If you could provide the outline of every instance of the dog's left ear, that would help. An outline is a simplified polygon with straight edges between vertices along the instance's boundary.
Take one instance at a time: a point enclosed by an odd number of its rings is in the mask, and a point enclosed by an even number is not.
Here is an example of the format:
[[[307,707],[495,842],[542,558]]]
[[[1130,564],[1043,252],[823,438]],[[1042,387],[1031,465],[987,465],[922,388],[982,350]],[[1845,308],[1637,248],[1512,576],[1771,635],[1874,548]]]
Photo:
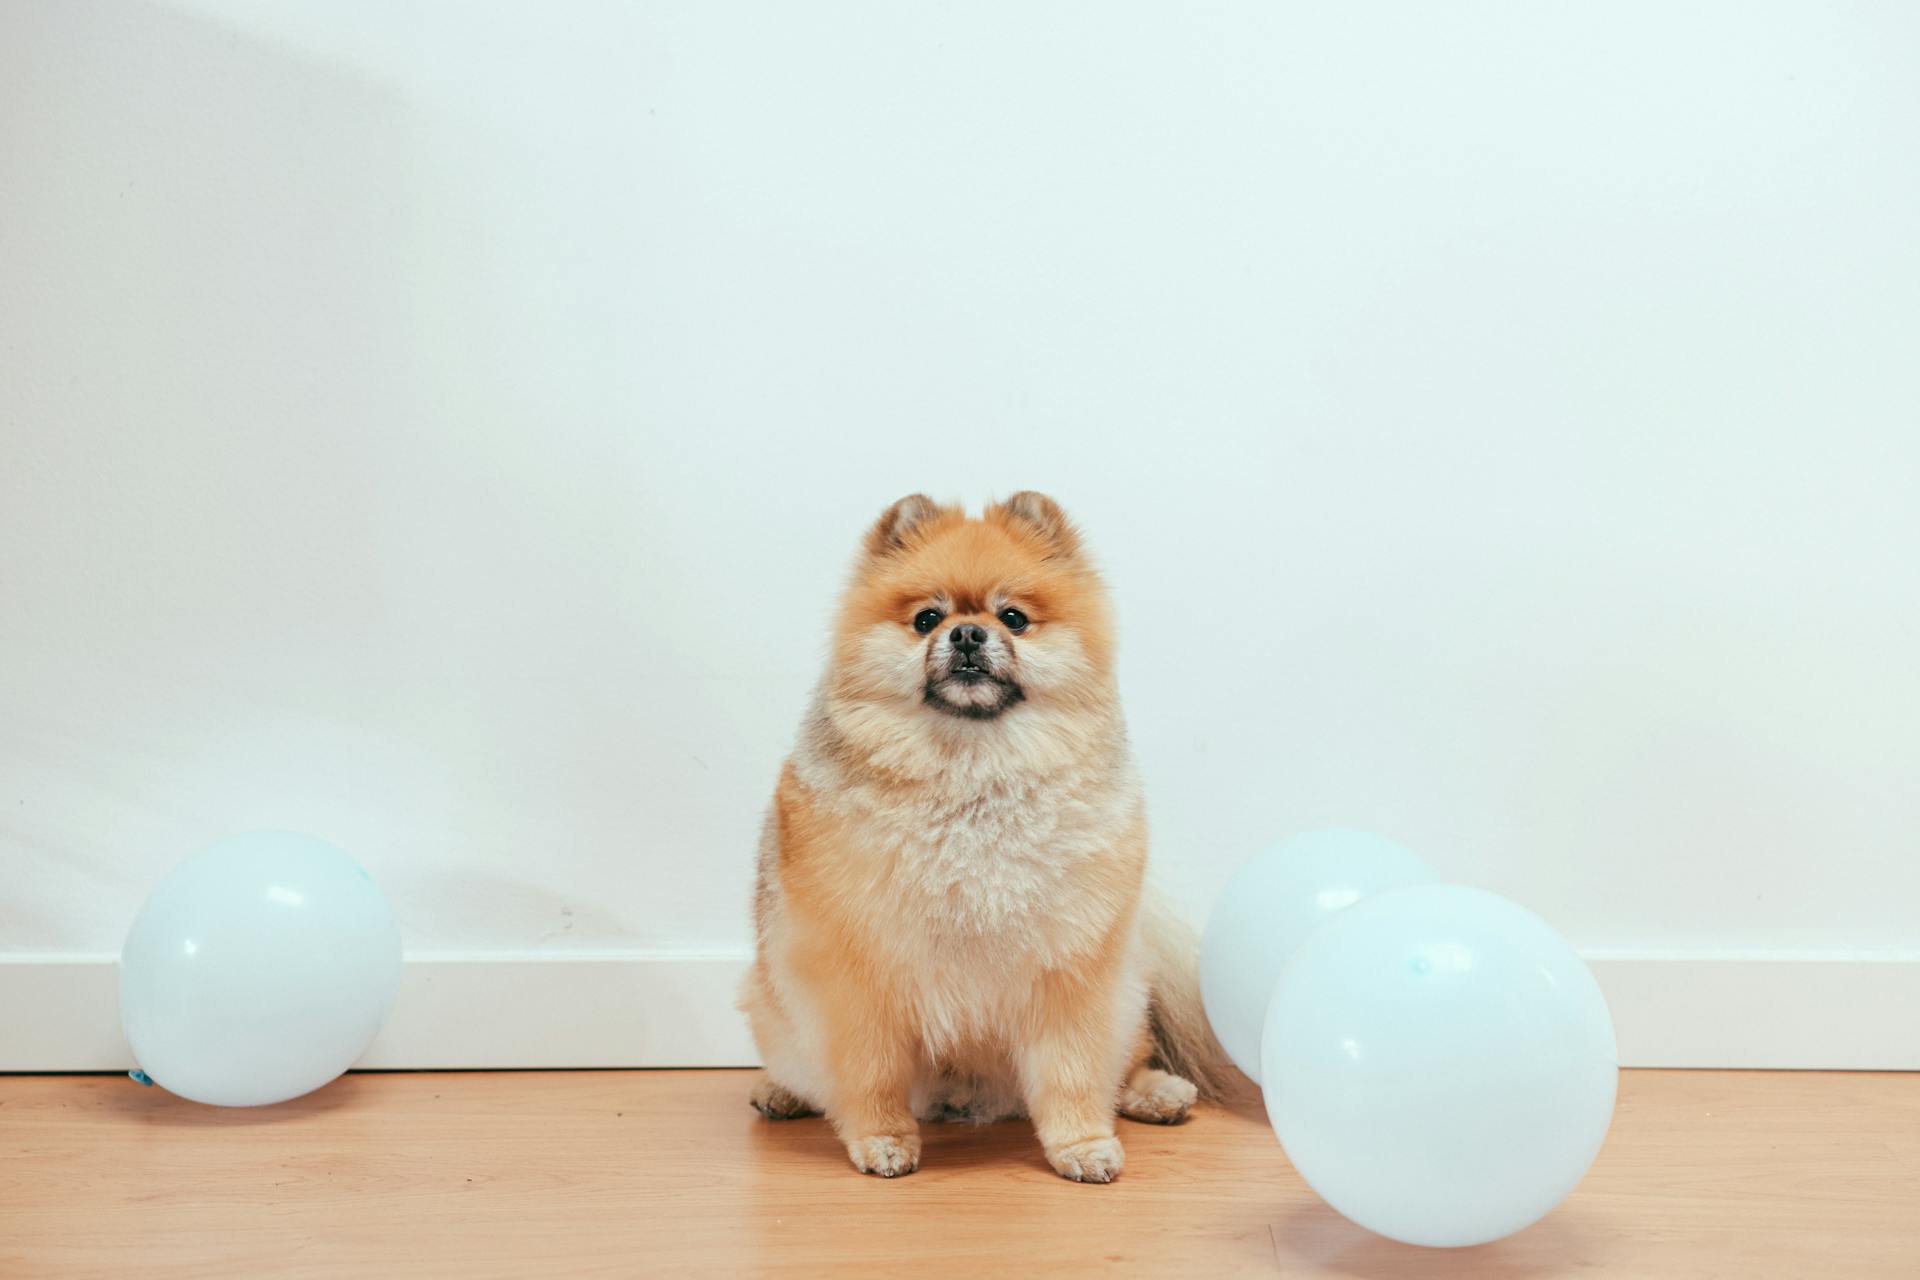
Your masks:
[[[1079,534],[1058,503],[1048,496],[1034,491],[1021,491],[987,509],[986,519],[1038,534],[1050,544],[1055,554],[1064,557],[1076,556],[1080,549]]]

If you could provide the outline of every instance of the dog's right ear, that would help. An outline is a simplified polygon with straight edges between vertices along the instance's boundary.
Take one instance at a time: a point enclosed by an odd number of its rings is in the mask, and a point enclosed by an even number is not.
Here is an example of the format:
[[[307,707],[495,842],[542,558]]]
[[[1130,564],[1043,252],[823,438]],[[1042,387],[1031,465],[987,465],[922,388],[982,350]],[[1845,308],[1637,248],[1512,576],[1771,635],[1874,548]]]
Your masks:
[[[877,557],[889,555],[905,546],[917,529],[947,512],[926,495],[915,493],[898,500],[884,512],[866,536],[865,549],[869,555]]]

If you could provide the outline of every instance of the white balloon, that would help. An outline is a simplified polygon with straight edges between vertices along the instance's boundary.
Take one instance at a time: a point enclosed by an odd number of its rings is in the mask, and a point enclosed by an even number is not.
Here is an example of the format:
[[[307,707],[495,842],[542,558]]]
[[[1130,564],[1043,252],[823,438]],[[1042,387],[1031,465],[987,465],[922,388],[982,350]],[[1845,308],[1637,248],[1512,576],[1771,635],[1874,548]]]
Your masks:
[[[1432,870],[1396,843],[1368,832],[1336,829],[1307,832],[1290,837],[1246,862],[1229,881],[1210,913],[1202,943],[1201,982],[1203,1002],[1214,1032],[1236,1065],[1257,1083],[1261,1078],[1261,1033],[1274,985],[1285,963],[1305,937],[1335,913],[1384,889],[1436,881]]]
[[[1569,945],[1540,918],[1497,895],[1466,887],[1433,885],[1387,891],[1343,912],[1301,945],[1276,986],[1264,1033],[1265,1098],[1269,1117],[1294,1167],[1333,1208],[1371,1231],[1418,1246],[1463,1246],[1491,1241],[1520,1230],[1548,1213],[1576,1186],[1598,1152],[1610,1123],[1618,1077],[1613,1025],[1597,982]]]
[[[318,1088],[338,1076],[365,1052],[394,1003],[400,979],[401,943],[396,919],[380,890],[352,858],[323,841],[291,833],[267,832],[239,836],[217,843],[181,864],[154,889],[129,931],[120,960],[120,1010],[126,1037],[144,1073],[171,1091],[202,1103],[249,1107],[283,1101]]]

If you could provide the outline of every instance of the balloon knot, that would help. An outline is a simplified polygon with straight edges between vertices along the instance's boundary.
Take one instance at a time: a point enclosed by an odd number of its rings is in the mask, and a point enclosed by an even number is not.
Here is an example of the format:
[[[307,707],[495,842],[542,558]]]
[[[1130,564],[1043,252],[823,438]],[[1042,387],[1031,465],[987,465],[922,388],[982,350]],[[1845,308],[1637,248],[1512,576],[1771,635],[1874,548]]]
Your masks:
[[[138,1068],[135,1068],[128,1072],[130,1078],[145,1086],[151,1087],[154,1083],[151,1077],[147,1075],[144,1071]]]

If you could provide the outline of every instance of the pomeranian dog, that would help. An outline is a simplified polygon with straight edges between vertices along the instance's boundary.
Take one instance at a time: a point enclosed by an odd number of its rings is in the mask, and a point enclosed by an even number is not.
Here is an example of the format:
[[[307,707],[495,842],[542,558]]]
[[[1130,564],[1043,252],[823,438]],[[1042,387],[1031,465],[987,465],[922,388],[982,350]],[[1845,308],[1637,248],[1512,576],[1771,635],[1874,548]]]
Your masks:
[[[1046,495],[1022,491],[975,518],[916,493],[892,505],[867,534],[832,624],[829,663],[779,780],[760,844],[755,908],[757,955],[740,997],[767,1070],[750,1099],[771,1120],[824,1112],[859,1170],[888,1178],[913,1172],[920,1159],[919,1119],[984,1121],[1029,1115],[1052,1168],[1069,1180],[1108,1183],[1124,1164],[1114,1116],[1162,1124],[1182,1121],[1199,1093],[1218,1094],[1231,1072],[1199,1005],[1192,933],[1146,898],[1147,831],[1141,786],[1130,757],[1114,676],[1114,631],[1106,591],[1062,509]]]

